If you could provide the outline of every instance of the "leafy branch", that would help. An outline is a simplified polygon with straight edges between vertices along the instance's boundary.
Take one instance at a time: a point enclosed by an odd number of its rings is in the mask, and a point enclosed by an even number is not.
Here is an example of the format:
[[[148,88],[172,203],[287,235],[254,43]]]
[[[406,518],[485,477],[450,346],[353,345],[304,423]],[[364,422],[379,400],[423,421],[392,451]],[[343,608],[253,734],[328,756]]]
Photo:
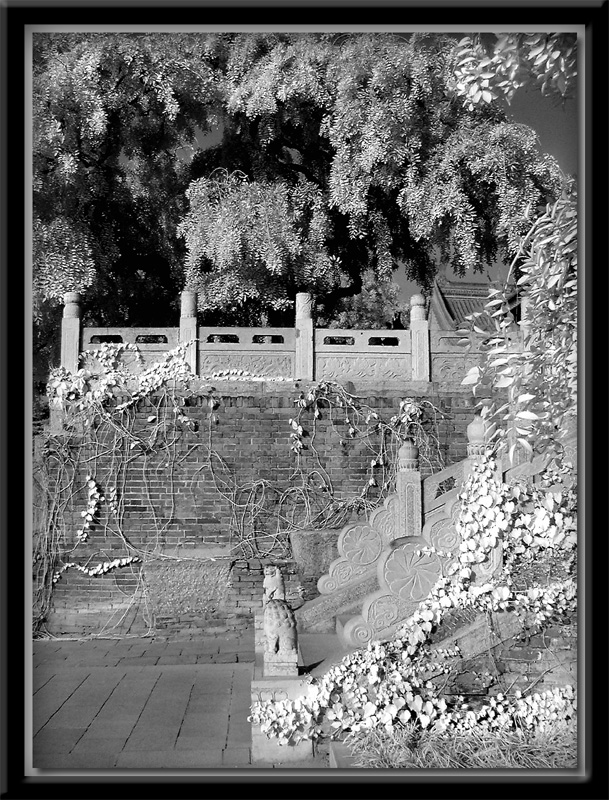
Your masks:
[[[483,390],[504,390],[508,402],[493,400],[486,409],[488,423],[493,426],[498,448],[507,450],[511,459],[519,444],[530,456],[535,453],[560,454],[563,450],[562,438],[566,428],[576,419],[577,407],[577,197],[574,188],[548,207],[532,224],[511,267],[507,280],[502,289],[491,289],[485,311],[469,316],[467,327],[460,331],[469,347],[472,343],[472,335],[480,336],[492,326],[492,333],[484,336],[481,345],[483,359],[480,366],[472,368],[462,383],[472,386],[474,394]],[[519,293],[523,310],[520,322],[522,345],[515,340],[513,315],[511,308],[515,290]]]

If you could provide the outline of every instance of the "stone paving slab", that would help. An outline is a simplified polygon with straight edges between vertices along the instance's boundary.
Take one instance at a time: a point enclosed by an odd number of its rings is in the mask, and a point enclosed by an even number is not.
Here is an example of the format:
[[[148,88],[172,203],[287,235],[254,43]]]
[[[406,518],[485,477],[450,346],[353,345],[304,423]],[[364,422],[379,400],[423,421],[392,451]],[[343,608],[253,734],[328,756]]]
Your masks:
[[[251,763],[251,726],[248,720],[255,653],[253,633],[243,637],[185,638],[181,640],[142,638],[73,640],[36,640],[33,644],[33,768],[46,770],[195,769],[289,769],[327,767],[327,759],[318,758],[299,763]]]
[[[174,642],[137,639],[81,641],[37,640],[33,647],[33,765],[35,769],[120,769],[249,767],[251,758],[251,727],[248,720],[253,663],[246,660],[253,651],[253,636],[242,639]]]

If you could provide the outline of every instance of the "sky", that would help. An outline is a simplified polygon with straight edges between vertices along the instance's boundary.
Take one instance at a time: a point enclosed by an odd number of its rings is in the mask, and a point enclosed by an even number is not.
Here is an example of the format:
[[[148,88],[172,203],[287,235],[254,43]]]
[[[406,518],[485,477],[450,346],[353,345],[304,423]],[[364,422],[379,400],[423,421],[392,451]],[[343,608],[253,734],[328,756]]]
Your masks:
[[[573,175],[578,174],[578,108],[576,99],[567,100],[564,105],[558,105],[538,91],[526,91],[522,88],[516,94],[509,110],[515,121],[529,125],[537,132],[542,150],[552,155],[556,158],[564,172]]]

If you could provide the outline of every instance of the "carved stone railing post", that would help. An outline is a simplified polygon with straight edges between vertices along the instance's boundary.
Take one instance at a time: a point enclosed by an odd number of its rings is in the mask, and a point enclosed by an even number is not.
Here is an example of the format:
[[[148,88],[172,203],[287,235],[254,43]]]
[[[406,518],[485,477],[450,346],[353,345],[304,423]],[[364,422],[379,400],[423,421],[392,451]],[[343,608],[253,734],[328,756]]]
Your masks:
[[[412,370],[412,381],[430,381],[430,356],[429,323],[426,318],[425,301],[422,295],[416,294],[410,298],[411,311],[410,316],[411,348]]]
[[[472,421],[467,427],[467,435],[468,441],[467,450],[468,456],[463,467],[463,481],[465,482],[472,471],[473,465],[481,462],[486,453],[488,445],[488,427],[486,421],[482,416],[480,412],[476,412]],[[472,583],[477,584],[484,583],[502,567],[502,550],[500,545],[493,548],[483,562],[475,564],[473,568]],[[494,478],[500,482],[504,479],[501,462],[497,462]]]
[[[73,373],[79,369],[79,361],[81,338],[81,316],[80,295],[76,292],[69,292],[64,295],[64,306],[62,322],[61,353],[61,366]]]
[[[420,536],[422,528],[422,486],[419,468],[419,449],[411,439],[407,439],[401,447],[398,453],[398,472],[396,478],[396,491],[399,500],[398,509],[398,536]]]
[[[467,436],[468,440],[467,449],[468,456],[463,465],[463,483],[471,473],[473,464],[477,462],[481,462],[484,457],[488,447],[488,426],[486,421],[479,411],[475,413],[474,418],[467,427]],[[500,461],[497,462],[495,473],[497,480],[502,481],[503,477],[502,465]]]
[[[295,351],[294,380],[314,380],[314,332],[312,314],[312,296],[308,293],[301,292],[296,294],[295,335]]]
[[[196,375],[198,370],[197,359],[198,347],[196,341],[198,332],[197,327],[196,307],[197,299],[197,293],[192,290],[184,290],[181,294],[180,339],[180,343],[189,342],[193,342],[187,348],[186,355],[186,359],[193,374]]]
[[[487,426],[485,421],[480,412],[476,412],[472,421],[468,425],[466,430],[468,443],[467,444],[467,459],[463,466],[463,483],[468,478],[472,471],[473,464],[481,462],[486,452],[487,438]]]

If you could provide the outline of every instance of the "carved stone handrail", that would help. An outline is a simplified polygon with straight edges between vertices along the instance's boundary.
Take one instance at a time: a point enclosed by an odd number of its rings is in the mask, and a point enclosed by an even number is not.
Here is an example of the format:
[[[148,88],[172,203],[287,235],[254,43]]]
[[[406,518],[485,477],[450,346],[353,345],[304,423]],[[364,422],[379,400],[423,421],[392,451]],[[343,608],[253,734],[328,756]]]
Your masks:
[[[423,508],[425,513],[429,512],[443,504],[443,495],[452,490],[455,486],[459,486],[462,481],[465,460],[464,460],[448,466],[438,472],[423,478]],[[440,490],[441,484],[450,480],[454,481],[454,485],[443,491]]]
[[[432,382],[451,384],[451,391],[468,391],[461,387],[461,378],[469,367],[479,363],[480,355],[476,348],[466,355],[452,345],[459,341],[453,331],[431,332],[424,298],[416,293],[410,299],[410,323],[408,329],[315,329],[311,294],[299,292],[295,298],[295,321],[293,327],[280,329],[235,327],[211,329],[197,324],[197,291],[186,289],[182,292],[179,326],[174,329],[181,343],[186,344],[186,358],[193,375],[203,376],[222,370],[242,369],[270,379],[351,381],[365,387],[403,388],[405,380],[413,391],[428,392]],[[79,294],[72,292],[66,294],[62,330],[61,364],[72,372],[78,368],[78,358],[84,343]],[[130,341],[131,333],[123,334],[119,328],[106,328],[103,333],[107,341],[118,341],[107,337],[127,336],[123,341]],[[172,348],[167,340],[167,347],[159,350],[160,355]]]
[[[339,535],[337,546],[339,557],[332,562],[326,575],[322,576],[318,582],[318,589],[321,594],[328,594],[347,584],[351,581],[375,569],[379,558],[393,539],[405,535],[414,536],[420,534],[422,520],[421,497],[421,482],[419,468],[419,450],[412,440],[407,439],[399,450],[398,459],[398,473],[396,479],[396,492],[387,498],[382,507],[372,512],[368,522],[351,523],[344,527]]]

